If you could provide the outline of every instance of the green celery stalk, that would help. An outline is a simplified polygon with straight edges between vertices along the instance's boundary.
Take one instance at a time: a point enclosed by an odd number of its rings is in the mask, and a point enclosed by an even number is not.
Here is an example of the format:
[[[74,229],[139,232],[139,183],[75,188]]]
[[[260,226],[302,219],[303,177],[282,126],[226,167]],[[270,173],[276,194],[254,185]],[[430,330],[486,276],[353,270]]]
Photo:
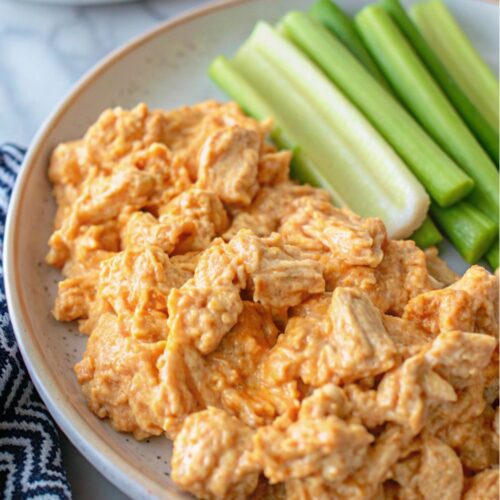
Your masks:
[[[331,79],[367,117],[392,146],[424,186],[432,197],[440,206],[449,206],[466,196],[473,188],[473,181],[455,163],[427,134],[421,127],[393,96],[386,91],[335,37],[319,22],[300,12],[290,12],[283,20],[283,28],[287,36],[318,64]]]
[[[499,267],[499,243],[498,238],[496,241],[490,248],[486,254],[486,259],[493,270],[497,270]]]
[[[499,134],[482,115],[454,80],[408,16],[398,0],[381,0],[380,4],[391,16],[428,69],[477,139],[497,165],[499,161]]]
[[[434,50],[447,70],[495,130],[499,130],[499,84],[494,74],[475,49],[444,3],[439,0],[433,0],[415,4],[409,12],[427,42]]]
[[[363,215],[381,217],[386,224],[389,233],[395,237],[407,236],[420,225],[428,210],[429,200],[423,188],[393,150],[366,119],[351,103],[305,55],[283,36],[266,23],[260,22],[245,44],[243,53],[250,52],[252,47],[265,57],[279,73],[288,80],[293,87],[314,110],[307,110],[313,120],[325,120],[331,130],[330,142],[337,141],[336,153],[343,151],[343,161],[332,156],[329,168],[335,175],[336,186],[351,209]],[[252,60],[244,60],[241,64],[242,71],[246,71],[252,64]],[[235,59],[235,64],[242,58],[239,53]]]
[[[491,160],[471,133],[416,54],[389,14],[380,5],[372,5],[364,8],[356,17],[355,21],[362,37],[370,51],[397,94],[428,132],[474,181],[474,197],[470,200],[498,225],[499,207],[499,181],[498,172]]]
[[[224,56],[220,56],[211,62],[208,72],[213,81],[233,99],[237,102],[246,113],[258,120],[263,120],[275,115],[274,111],[265,100],[238,72]],[[291,176],[301,182],[326,189],[329,193],[335,193],[331,179],[322,175],[312,161],[302,153],[298,144],[288,135],[286,126],[280,128],[275,120],[270,136],[279,148],[293,150],[293,159],[291,165]],[[345,206],[345,202],[337,196],[335,198],[338,205]]]
[[[443,241],[443,237],[439,230],[430,218],[431,217],[426,217],[423,223],[410,237],[420,248],[425,249],[431,246],[435,246]]]
[[[410,218],[411,227],[418,227],[427,210],[427,201],[423,208],[423,214],[418,221],[407,216],[406,208],[416,212],[415,206],[422,210],[422,203],[409,191],[408,197],[416,202],[414,207],[413,204],[395,209],[396,204],[387,198],[385,189],[377,182],[367,182],[374,179],[362,171],[362,167],[365,161],[359,154],[360,146],[354,147],[325,120],[283,74],[267,59],[251,45],[245,44],[239,50],[232,62],[234,66],[252,86],[272,103],[277,123],[286,123],[291,135],[297,138],[295,143],[300,144],[301,152],[315,164],[323,176],[332,178],[335,183],[334,201],[338,196],[345,205],[363,215],[379,215],[387,224],[389,234],[400,232],[400,228],[393,223],[394,218],[387,218],[400,212],[404,223]],[[356,128],[363,135],[362,125],[358,122],[349,126],[349,121],[343,126]],[[383,214],[379,212],[390,207]],[[428,198],[422,190],[424,199]],[[363,196],[359,196],[359,191],[363,192]],[[419,189],[418,182],[415,187]]]
[[[491,246],[498,234],[496,225],[487,217],[470,203],[465,201],[462,201],[448,208],[439,207],[436,203],[432,203],[430,211],[433,218],[441,228],[462,256],[468,263],[473,264],[477,262]]]
[[[370,72],[377,80],[385,86],[388,85],[378,67],[371,57],[357,31],[353,20],[337,5],[331,0],[317,0],[313,5],[309,11],[310,16],[320,22],[339,38],[340,40],[351,52]]]

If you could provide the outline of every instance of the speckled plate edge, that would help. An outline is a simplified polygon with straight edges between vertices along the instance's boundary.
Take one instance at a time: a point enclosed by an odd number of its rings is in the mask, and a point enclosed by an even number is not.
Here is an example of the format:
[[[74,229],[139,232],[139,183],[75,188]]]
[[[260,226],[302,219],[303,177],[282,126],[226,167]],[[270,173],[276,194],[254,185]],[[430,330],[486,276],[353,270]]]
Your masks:
[[[108,479],[128,495],[134,498],[184,498],[174,488],[162,487],[153,480],[147,477],[102,441],[79,413],[65,397],[64,392],[54,374],[46,369],[47,363],[34,331],[29,315],[24,312],[28,308],[25,297],[20,292],[20,271],[16,260],[18,239],[17,235],[19,212],[22,205],[26,186],[46,140],[67,110],[83,91],[100,75],[116,62],[158,35],[183,24],[217,11],[253,1],[251,0],[220,0],[188,11],[155,27],[115,50],[85,74],[59,103],[52,114],[46,119],[35,136],[26,155],[12,194],[7,217],[3,253],[4,275],[7,303],[15,335],[23,358],[32,380],[42,399],[59,426],[81,453]]]

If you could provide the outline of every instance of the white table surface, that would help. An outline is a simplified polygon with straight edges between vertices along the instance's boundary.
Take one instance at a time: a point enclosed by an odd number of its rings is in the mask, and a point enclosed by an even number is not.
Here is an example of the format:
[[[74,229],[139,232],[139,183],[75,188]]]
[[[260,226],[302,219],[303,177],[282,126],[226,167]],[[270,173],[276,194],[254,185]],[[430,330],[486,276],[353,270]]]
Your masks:
[[[201,4],[207,0],[149,0],[133,3],[85,6],[45,4],[41,2],[33,3],[17,0],[0,0],[0,142],[14,142],[20,145],[28,145],[42,122],[78,79],[107,53],[139,34],[170,17]],[[61,435],[63,456],[75,500],[119,500],[128,498],[106,480],[72,445],[65,437]]]

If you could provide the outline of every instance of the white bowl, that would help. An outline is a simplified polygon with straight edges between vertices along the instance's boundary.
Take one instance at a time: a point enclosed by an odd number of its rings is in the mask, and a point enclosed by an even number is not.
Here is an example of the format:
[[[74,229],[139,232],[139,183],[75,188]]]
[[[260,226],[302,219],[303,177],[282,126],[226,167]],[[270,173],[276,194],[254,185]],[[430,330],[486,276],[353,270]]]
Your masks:
[[[309,2],[298,0],[233,0],[207,6],[170,21],[137,39],[111,55],[83,78],[60,104],[38,133],[28,152],[11,201],[5,238],[4,257],[5,279],[9,308],[15,331],[26,365],[41,396],[59,425],[79,450],[106,476],[131,497],[185,498],[168,476],[171,447],[165,437],[138,444],[131,436],[116,433],[110,426],[93,415],[88,409],[73,372],[73,366],[81,357],[87,339],[78,334],[74,325],[55,322],[50,314],[60,274],[44,263],[55,207],[46,173],[50,153],[58,143],[80,137],[104,108],[118,105],[130,107],[143,100],[151,106],[168,108],[216,97],[223,98],[206,76],[206,69],[212,58],[221,53],[231,55],[249,33],[257,20],[264,19],[272,22],[293,8],[305,8]],[[488,61],[494,66],[498,59],[498,7],[484,3],[453,0],[451,7]],[[369,2],[362,0],[343,0],[343,4],[352,12]],[[456,269],[464,266],[450,253]]]

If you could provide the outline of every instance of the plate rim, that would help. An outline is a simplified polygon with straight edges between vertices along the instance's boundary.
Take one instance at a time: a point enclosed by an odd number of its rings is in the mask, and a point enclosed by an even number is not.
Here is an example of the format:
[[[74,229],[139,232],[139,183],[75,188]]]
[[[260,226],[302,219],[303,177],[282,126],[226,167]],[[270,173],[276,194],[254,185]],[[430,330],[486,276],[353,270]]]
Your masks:
[[[254,1],[255,0],[215,0],[204,5],[193,8],[162,22],[121,45],[102,58],[81,77],[61,99],[40,126],[30,144],[22,163],[9,203],[6,220],[2,260],[4,265],[4,282],[7,305],[15,337],[28,373],[42,400],[57,424],[73,444],[95,468],[119,489],[126,494],[135,498],[183,498],[182,494],[173,486],[161,486],[154,480],[146,476],[104,442],[70,402],[65,399],[65,394],[55,376],[44,368],[47,364],[33,325],[27,313],[28,306],[20,285],[22,277],[16,257],[18,246],[18,220],[25,195],[28,182],[48,136],[58,124],[67,110],[87,87],[111,66],[158,35],[212,13]]]

